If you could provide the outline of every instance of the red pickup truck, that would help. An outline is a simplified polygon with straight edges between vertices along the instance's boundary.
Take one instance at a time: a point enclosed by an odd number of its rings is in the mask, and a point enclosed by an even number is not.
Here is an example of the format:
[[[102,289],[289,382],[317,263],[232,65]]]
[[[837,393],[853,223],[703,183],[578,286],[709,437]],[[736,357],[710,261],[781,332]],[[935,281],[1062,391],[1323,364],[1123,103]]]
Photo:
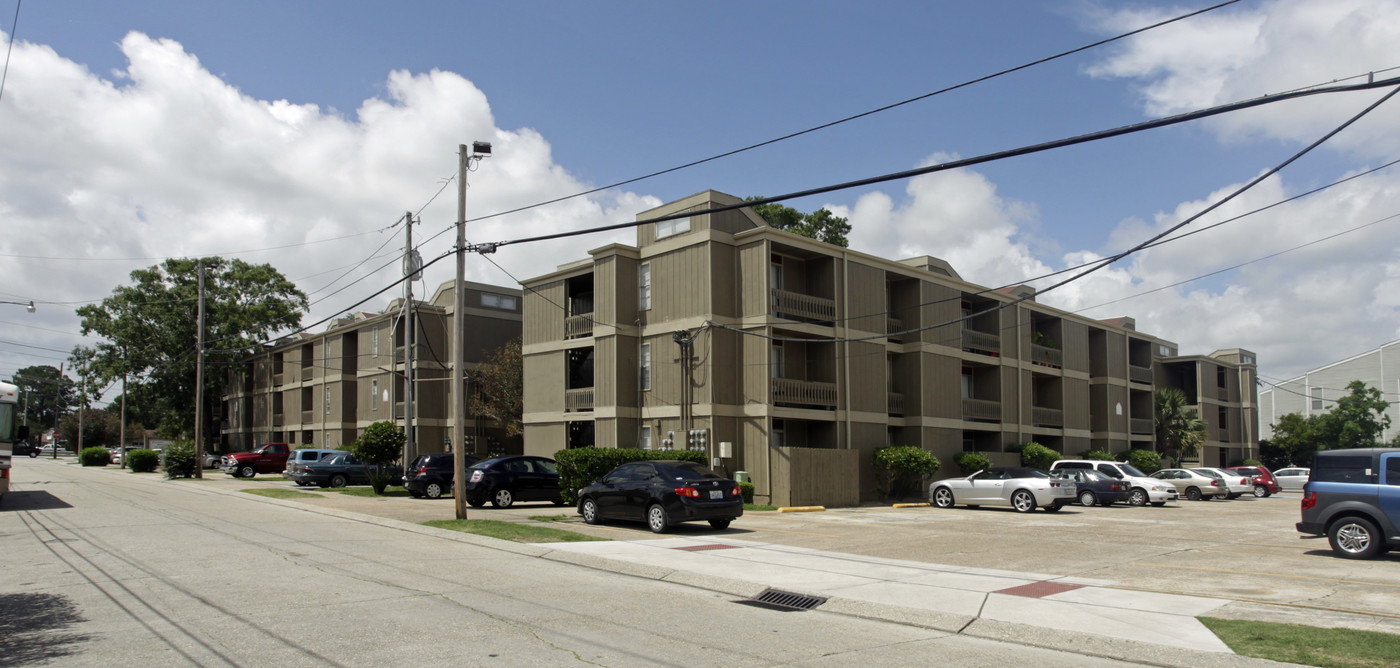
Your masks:
[[[222,458],[220,469],[224,473],[237,477],[252,478],[258,473],[279,473],[284,470],[291,450],[287,443],[267,443],[252,452],[239,452],[227,454]]]

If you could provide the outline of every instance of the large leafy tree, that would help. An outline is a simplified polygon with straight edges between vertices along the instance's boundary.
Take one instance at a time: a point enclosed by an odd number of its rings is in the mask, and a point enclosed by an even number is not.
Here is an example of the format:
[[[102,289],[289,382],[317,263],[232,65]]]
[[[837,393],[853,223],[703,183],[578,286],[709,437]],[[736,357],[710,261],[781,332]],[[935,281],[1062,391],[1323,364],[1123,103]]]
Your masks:
[[[1289,463],[1303,465],[1311,461],[1312,456],[1317,450],[1375,447],[1379,445],[1384,431],[1392,423],[1385,411],[1388,405],[1379,389],[1368,386],[1359,379],[1347,384],[1349,394],[1338,399],[1332,409],[1325,413],[1305,417],[1296,413],[1285,414],[1272,426],[1274,434],[1270,444],[1272,449],[1288,457]]]
[[[523,359],[520,339],[516,338],[496,350],[487,361],[479,365],[470,377],[476,388],[469,400],[467,408],[471,414],[492,419],[502,426],[509,437],[523,433]]]
[[[793,208],[776,203],[754,205],[752,209],[772,227],[790,232],[842,247],[846,247],[850,244],[846,235],[852,230],[847,218],[837,216],[825,207],[811,213],[803,213]],[[754,201],[763,198],[759,197],[748,197],[745,201]]]
[[[1154,398],[1154,416],[1156,440],[1159,449],[1176,461],[1194,457],[1205,440],[1206,427],[1195,410],[1188,405],[1185,395],[1181,390],[1174,388],[1163,388],[1156,391]]]
[[[369,425],[359,439],[348,445],[347,449],[365,464],[370,482],[375,494],[382,495],[392,479],[390,465],[402,458],[406,436],[401,428],[388,421],[380,421]]]
[[[237,259],[209,258],[181,258],[131,273],[131,285],[121,286],[99,304],[78,308],[83,334],[95,333],[105,339],[94,347],[90,373],[105,385],[126,375],[129,395],[141,398],[137,412],[158,422],[155,426],[167,434],[191,433],[194,427],[196,346],[198,298],[198,266],[205,265],[205,405],[217,400],[225,380],[222,369],[255,350],[256,344],[280,330],[297,327],[308,303],[305,294],[269,264],[253,265]]]
[[[43,429],[53,428],[57,426],[59,418],[76,404],[76,383],[62,374],[58,368],[51,366],[31,366],[19,370],[13,376],[13,381],[20,389],[20,404],[25,413],[25,419],[34,434]]]

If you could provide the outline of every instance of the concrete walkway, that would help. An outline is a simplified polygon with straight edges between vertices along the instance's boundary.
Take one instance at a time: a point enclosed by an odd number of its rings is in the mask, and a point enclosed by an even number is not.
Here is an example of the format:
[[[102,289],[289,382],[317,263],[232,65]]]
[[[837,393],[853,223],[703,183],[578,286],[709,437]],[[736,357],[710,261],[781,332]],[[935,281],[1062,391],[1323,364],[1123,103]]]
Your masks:
[[[1196,651],[1230,653],[1229,648],[1194,618],[1228,604],[1227,600],[1114,589],[1109,581],[964,567],[879,558],[718,537],[673,537],[654,540],[539,544],[549,549],[663,569],[672,569],[715,578],[726,578],[793,592],[831,598],[819,609],[856,608],[876,617],[880,608],[895,608],[900,620],[959,633],[977,620],[988,620]]]

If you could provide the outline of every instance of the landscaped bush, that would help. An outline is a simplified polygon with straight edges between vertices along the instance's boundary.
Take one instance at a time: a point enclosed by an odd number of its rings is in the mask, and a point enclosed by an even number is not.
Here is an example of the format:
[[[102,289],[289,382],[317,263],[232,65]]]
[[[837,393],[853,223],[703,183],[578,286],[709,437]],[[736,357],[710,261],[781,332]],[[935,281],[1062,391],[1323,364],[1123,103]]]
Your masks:
[[[1102,450],[1091,450],[1082,454],[1080,458],[1082,459],[1096,461],[1115,461],[1112,453]]]
[[[1239,466],[1263,467],[1264,465],[1260,460],[1252,458],[1246,458]]]
[[[85,467],[92,466],[106,466],[110,463],[111,455],[107,449],[102,447],[89,447],[83,449],[79,456],[80,464]]]
[[[1028,467],[1041,470],[1048,470],[1055,461],[1063,458],[1061,453],[1035,442],[1026,443],[1021,452],[1022,465]]]
[[[912,491],[918,491],[923,477],[936,473],[942,464],[932,454],[916,446],[889,446],[875,450],[873,454],[873,464],[877,479],[876,492],[886,500],[903,498]]]
[[[159,464],[160,456],[155,450],[147,449],[137,449],[129,452],[126,456],[127,465],[134,473],[144,473],[153,472]]]
[[[577,491],[593,482],[618,466],[629,462],[655,460],[676,460],[691,461],[704,465],[709,463],[705,452],[684,450],[652,450],[585,447],[557,451],[554,456],[558,466],[561,495],[566,504],[574,505],[577,501]]]
[[[963,474],[968,475],[987,468],[991,465],[990,459],[981,453],[973,452],[962,452],[955,456],[954,460]]]
[[[196,459],[193,441],[178,441],[165,446],[161,453],[162,463],[166,478],[171,479],[183,477],[188,478],[194,476],[199,469],[199,463]]]
[[[750,482],[740,482],[739,485],[744,502],[748,504],[752,504],[755,491],[755,485]]]
[[[1150,474],[1162,469],[1162,457],[1161,453],[1149,450],[1141,449],[1133,449],[1128,454],[1127,462],[1144,473]]]

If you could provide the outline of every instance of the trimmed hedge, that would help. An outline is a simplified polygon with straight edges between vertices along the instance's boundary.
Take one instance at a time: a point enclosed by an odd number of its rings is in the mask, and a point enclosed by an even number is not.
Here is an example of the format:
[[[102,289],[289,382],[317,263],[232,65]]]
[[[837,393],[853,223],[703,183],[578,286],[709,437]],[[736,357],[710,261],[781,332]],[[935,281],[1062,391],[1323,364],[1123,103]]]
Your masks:
[[[79,455],[80,464],[85,467],[94,466],[107,466],[111,460],[111,454],[106,448],[98,446],[84,448]]]
[[[133,473],[146,473],[153,472],[159,464],[160,456],[155,450],[147,449],[138,449],[130,451],[127,455],[127,464]]]
[[[930,453],[917,446],[887,446],[876,450],[872,456],[873,464],[877,480],[875,491],[886,500],[903,498],[909,494],[919,491],[923,477],[932,475],[937,472],[941,465],[938,459]]]
[[[194,444],[192,441],[177,441],[166,446],[161,453],[162,463],[166,478],[173,479],[182,477],[187,478],[193,477],[199,469],[200,463],[196,460]]]
[[[1111,452],[1100,450],[1092,450],[1084,453],[1079,457],[1081,459],[1097,461],[1115,461]]]
[[[740,482],[739,485],[743,499],[746,504],[752,504],[756,487],[752,482]]]
[[[1047,471],[1055,461],[1064,458],[1061,453],[1035,442],[1029,442],[1023,447],[1021,453],[1022,466]]]
[[[958,454],[954,457],[954,461],[964,475],[970,475],[980,470],[983,470],[991,466],[990,459],[981,453],[973,452],[963,452]]]
[[[709,462],[705,452],[684,450],[654,450],[584,447],[557,451],[554,456],[558,466],[561,495],[566,504],[577,504],[577,491],[621,465],[629,462],[657,460],[675,460],[690,461],[708,466]]]
[[[1127,462],[1144,473],[1149,475],[1163,468],[1162,465],[1162,454],[1157,452],[1143,449],[1133,449],[1128,453]]]

